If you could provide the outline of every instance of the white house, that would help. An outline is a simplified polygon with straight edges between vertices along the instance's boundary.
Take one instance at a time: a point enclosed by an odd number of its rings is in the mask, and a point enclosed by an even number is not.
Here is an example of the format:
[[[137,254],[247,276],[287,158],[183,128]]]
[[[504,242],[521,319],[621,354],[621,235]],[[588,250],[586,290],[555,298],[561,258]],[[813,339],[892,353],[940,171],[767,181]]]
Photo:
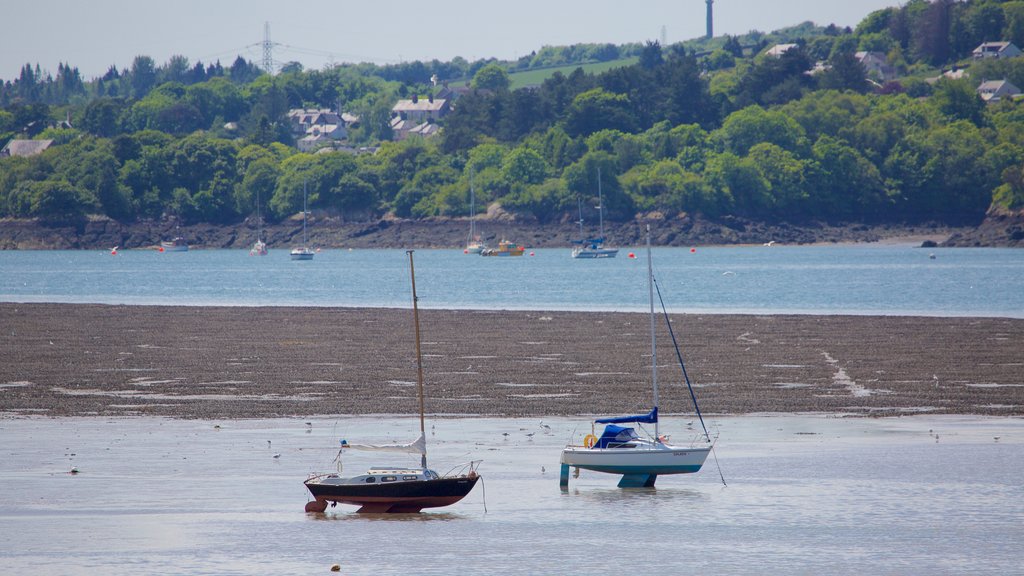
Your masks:
[[[885,54],[880,52],[860,51],[855,53],[855,57],[862,65],[865,69],[867,76],[875,80],[886,81],[895,79],[897,74],[895,68],[889,64]]]
[[[436,99],[431,95],[426,99],[422,99],[415,95],[412,99],[400,100],[393,106],[392,111],[393,115],[401,117],[408,120],[413,120],[421,122],[428,120],[438,120],[445,116],[450,110],[449,101],[444,99]]]
[[[1002,41],[1004,42],[984,42],[972,51],[972,55],[974,59],[996,58],[1012,58],[1021,56],[1022,52],[1011,42]]]
[[[977,92],[982,99],[986,102],[997,102],[1005,98],[1013,98],[1021,94],[1021,90],[1006,80],[1000,80],[998,81],[988,81],[984,82],[977,88]]]
[[[301,151],[309,152],[321,147],[334,146],[338,143],[347,140],[347,128],[358,121],[358,117],[345,113],[341,114],[327,109],[292,109],[288,114],[292,132],[296,139],[297,146]]]
[[[765,55],[773,57],[780,57],[787,52],[798,47],[798,44],[777,44],[764,52]]]

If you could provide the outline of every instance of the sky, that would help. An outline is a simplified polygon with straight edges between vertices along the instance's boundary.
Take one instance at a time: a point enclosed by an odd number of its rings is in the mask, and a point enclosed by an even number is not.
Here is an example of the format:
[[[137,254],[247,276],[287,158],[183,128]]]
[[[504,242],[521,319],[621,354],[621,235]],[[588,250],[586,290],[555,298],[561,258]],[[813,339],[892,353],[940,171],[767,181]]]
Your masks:
[[[265,23],[269,23],[274,59],[278,64],[297,60],[307,69],[345,62],[372,62],[383,64],[417,60],[449,60],[458,55],[470,61],[482,58],[515,59],[547,45],[644,42],[664,38],[669,43],[701,37],[705,32],[706,0],[633,0],[628,2],[604,0],[517,0],[508,3],[483,0],[384,1],[306,0],[300,3],[277,0],[177,0],[171,3],[148,0],[5,0],[0,8],[0,80],[14,80],[25,63],[37,64],[54,75],[60,62],[77,67],[85,80],[103,75],[111,65],[127,69],[137,55],[147,55],[160,65],[176,54],[206,64],[219,60],[227,67],[239,56],[261,64]],[[820,25],[854,26],[871,11],[901,4],[899,0],[714,0],[714,34],[740,34],[755,30],[766,32],[810,20]]]

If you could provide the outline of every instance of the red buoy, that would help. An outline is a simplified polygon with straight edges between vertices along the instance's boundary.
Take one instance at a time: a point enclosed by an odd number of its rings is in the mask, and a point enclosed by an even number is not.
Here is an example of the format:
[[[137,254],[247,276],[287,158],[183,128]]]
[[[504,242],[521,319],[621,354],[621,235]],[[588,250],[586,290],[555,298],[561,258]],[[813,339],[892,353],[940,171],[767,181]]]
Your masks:
[[[691,248],[690,251],[691,253],[695,253],[696,251],[696,249],[695,248]]]

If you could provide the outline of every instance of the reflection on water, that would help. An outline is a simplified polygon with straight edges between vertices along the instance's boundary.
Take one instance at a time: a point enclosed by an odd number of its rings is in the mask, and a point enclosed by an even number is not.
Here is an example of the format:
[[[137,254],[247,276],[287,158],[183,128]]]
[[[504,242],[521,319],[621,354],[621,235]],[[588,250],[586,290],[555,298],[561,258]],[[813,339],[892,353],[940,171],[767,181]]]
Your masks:
[[[4,450],[0,462],[0,564],[6,573],[38,573],[135,575],[145,573],[233,574],[326,572],[335,563],[347,574],[470,572],[516,574],[603,572],[615,567],[646,566],[652,574],[709,571],[726,574],[862,572],[867,574],[1008,573],[1019,571],[1018,545],[1024,538],[1024,492],[1019,479],[1019,463],[1024,460],[1024,423],[1021,419],[936,417],[869,419],[776,416],[720,418],[717,450],[727,487],[711,462],[697,474],[660,477],[656,488],[619,490],[616,477],[585,471],[563,493],[558,486],[558,452],[581,422],[560,419],[528,420],[463,419],[435,420],[436,434],[428,439],[433,468],[482,457],[483,483],[457,505],[420,514],[362,515],[344,504],[317,515],[302,512],[309,497],[302,483],[309,472],[330,469],[339,436],[375,444],[417,432],[418,421],[406,418],[356,418],[249,421],[214,422],[147,419],[0,419]],[[403,462],[400,456],[346,452],[346,470]]]

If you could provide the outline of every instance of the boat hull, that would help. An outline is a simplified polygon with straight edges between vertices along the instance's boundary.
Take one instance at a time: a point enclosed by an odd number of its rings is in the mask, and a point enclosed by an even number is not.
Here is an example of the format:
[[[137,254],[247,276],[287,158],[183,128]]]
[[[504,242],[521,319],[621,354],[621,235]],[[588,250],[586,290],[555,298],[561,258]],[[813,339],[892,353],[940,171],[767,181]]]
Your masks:
[[[314,252],[310,250],[297,249],[290,252],[290,256],[292,260],[312,260],[314,256]]]
[[[480,476],[465,476],[461,477],[376,484],[334,484],[314,479],[306,481],[305,485],[317,501],[322,503],[333,502],[360,506],[359,513],[414,513],[423,509],[449,506],[463,499],[473,488]]]
[[[170,242],[161,242],[161,249],[165,252],[187,252],[189,248],[187,244],[183,244]]]
[[[628,475],[661,475],[693,473],[698,472],[707,458],[710,448],[687,448],[662,445],[657,448],[624,448],[590,449],[583,447],[567,447],[562,451],[561,464],[604,473]]]
[[[573,258],[583,259],[612,258],[616,257],[619,249],[608,249],[601,248],[597,249],[580,249],[574,250],[572,254]]]

